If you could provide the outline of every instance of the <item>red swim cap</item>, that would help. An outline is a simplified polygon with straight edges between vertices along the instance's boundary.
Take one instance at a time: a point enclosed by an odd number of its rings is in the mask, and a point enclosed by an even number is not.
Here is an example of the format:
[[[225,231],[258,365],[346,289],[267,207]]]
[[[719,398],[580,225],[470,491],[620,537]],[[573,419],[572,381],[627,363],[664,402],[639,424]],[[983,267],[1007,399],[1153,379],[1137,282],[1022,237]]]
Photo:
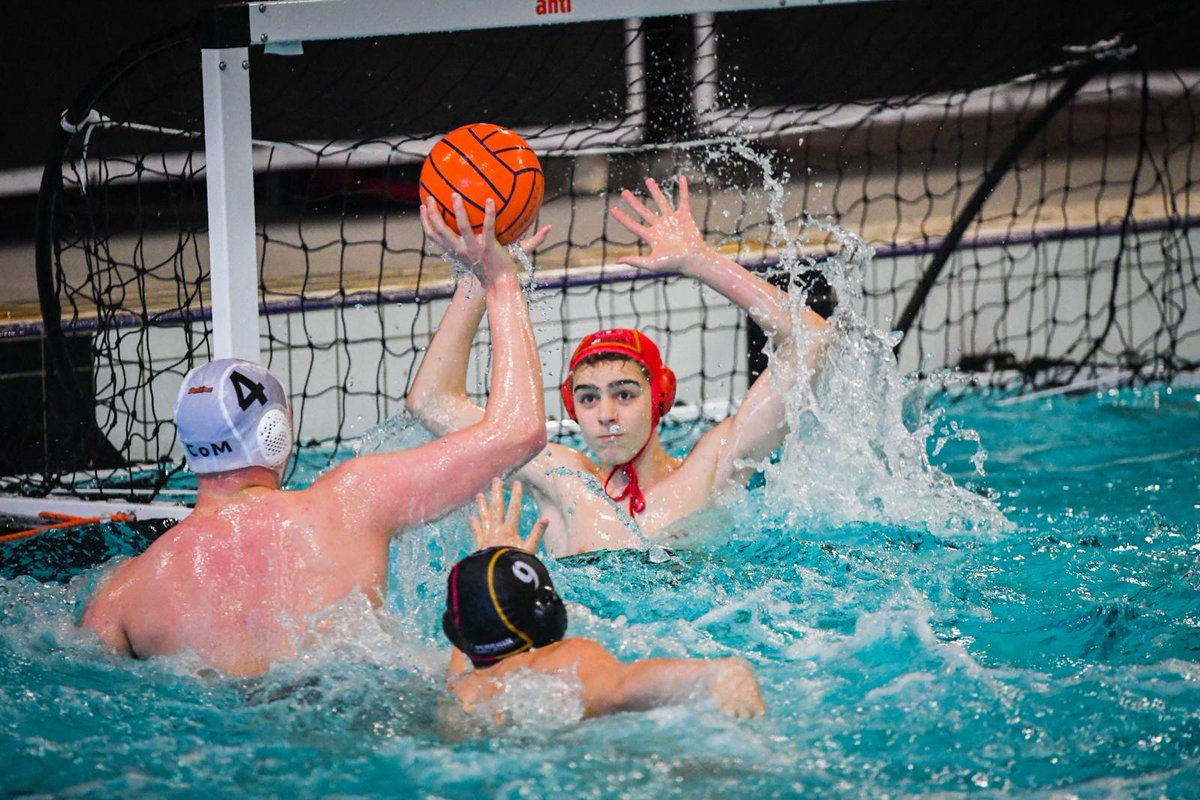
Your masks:
[[[568,415],[573,419],[577,419],[573,394],[572,379],[574,370],[582,360],[597,354],[611,354],[629,358],[643,367],[648,375],[652,402],[652,424],[656,425],[663,415],[673,406],[676,392],[676,376],[662,361],[659,349],[649,337],[637,330],[620,328],[602,330],[584,337],[572,356],[567,374],[561,386],[562,400]]]

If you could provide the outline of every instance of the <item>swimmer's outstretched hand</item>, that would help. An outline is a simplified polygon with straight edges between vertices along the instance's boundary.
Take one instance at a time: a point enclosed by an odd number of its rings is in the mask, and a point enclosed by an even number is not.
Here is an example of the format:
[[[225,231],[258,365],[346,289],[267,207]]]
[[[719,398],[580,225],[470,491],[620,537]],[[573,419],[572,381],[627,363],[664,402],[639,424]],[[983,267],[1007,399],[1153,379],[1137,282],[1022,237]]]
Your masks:
[[[464,233],[455,233],[445,222],[432,197],[420,209],[420,216],[426,236],[443,248],[450,257],[464,264],[486,285],[503,273],[516,274],[517,267],[510,254],[495,238],[495,205],[490,199],[485,202],[485,213],[481,232],[477,234],[473,231],[461,196],[456,193],[451,198],[459,231]],[[539,233],[530,238],[537,239]]]
[[[711,664],[708,669],[707,676],[708,688],[724,712],[736,718],[744,718],[760,716],[765,713],[765,707],[758,682],[751,667],[744,659],[733,657],[722,659]]]
[[[714,250],[708,245],[691,214],[687,177],[680,174],[678,208],[673,207],[671,201],[653,179],[646,179],[646,186],[657,207],[657,213],[651,210],[629,190],[622,190],[622,199],[640,217],[640,223],[619,207],[613,207],[610,212],[615,220],[646,243],[651,249],[648,256],[623,256],[617,261],[644,269],[656,271],[675,271],[689,275],[689,269],[716,255]]]
[[[510,503],[506,512],[504,501],[503,484],[499,478],[494,478],[491,487],[490,498],[481,493],[476,496],[476,513],[470,520],[477,550],[497,546],[506,546],[520,548],[535,554],[549,521],[540,518],[523,540],[520,534],[519,521],[523,487],[520,481],[513,481]]]

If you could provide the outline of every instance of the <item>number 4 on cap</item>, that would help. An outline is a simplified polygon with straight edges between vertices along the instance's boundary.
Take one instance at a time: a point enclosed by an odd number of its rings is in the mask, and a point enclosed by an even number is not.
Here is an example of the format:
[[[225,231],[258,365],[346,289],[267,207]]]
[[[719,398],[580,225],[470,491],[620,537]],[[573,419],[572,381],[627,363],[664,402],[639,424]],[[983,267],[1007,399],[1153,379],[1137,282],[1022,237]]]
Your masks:
[[[239,407],[243,412],[256,400],[263,406],[267,405],[268,401],[263,384],[253,381],[236,370],[231,372],[230,379],[236,391]]]

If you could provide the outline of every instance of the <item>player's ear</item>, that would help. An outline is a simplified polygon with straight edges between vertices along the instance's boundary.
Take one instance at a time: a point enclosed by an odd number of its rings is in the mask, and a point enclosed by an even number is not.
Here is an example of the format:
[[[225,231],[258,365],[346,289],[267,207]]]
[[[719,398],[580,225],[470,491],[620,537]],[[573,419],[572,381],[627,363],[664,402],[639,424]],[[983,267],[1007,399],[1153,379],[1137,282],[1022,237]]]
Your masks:
[[[535,647],[539,647],[559,641],[564,637],[567,628],[568,620],[565,605],[552,587],[544,585],[536,591],[533,601],[534,628],[532,632]]]

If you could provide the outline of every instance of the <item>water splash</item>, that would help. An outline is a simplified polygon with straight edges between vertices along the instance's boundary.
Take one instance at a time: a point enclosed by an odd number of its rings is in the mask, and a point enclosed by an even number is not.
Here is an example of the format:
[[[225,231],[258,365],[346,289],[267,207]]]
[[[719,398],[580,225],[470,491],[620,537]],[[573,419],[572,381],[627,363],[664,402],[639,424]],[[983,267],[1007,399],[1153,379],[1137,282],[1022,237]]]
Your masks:
[[[900,334],[876,329],[864,316],[863,282],[875,252],[863,239],[827,218],[805,217],[791,229],[783,212],[789,175],[744,142],[735,142],[708,157],[740,159],[760,169],[769,225],[768,246],[778,254],[777,272],[789,276],[789,306],[794,326],[793,347],[781,351],[768,341],[767,352],[775,389],[785,398],[788,434],[778,458],[761,466],[768,480],[763,503],[772,515],[791,527],[868,522],[924,529],[938,534],[1002,532],[1013,527],[990,499],[963,488],[930,461],[950,440],[976,444],[971,463],[981,477],[986,453],[977,433],[953,421],[943,425],[941,412],[927,410],[924,400],[932,384],[901,372],[893,352]],[[829,319],[830,335],[819,343],[801,321],[808,307],[805,274],[819,274],[830,287],[837,306]],[[818,259],[804,253],[803,242],[821,242],[829,253]],[[813,369],[799,356],[814,346],[822,351]]]
[[[582,698],[582,684],[574,673],[537,673],[526,670],[519,670],[506,677],[502,689],[491,699],[481,702],[476,710],[478,715],[529,730],[538,731],[569,726],[583,719],[585,709]]]
[[[355,455],[362,455],[411,449],[433,441],[434,437],[414,418],[405,411],[401,411],[368,430],[358,441]]]

